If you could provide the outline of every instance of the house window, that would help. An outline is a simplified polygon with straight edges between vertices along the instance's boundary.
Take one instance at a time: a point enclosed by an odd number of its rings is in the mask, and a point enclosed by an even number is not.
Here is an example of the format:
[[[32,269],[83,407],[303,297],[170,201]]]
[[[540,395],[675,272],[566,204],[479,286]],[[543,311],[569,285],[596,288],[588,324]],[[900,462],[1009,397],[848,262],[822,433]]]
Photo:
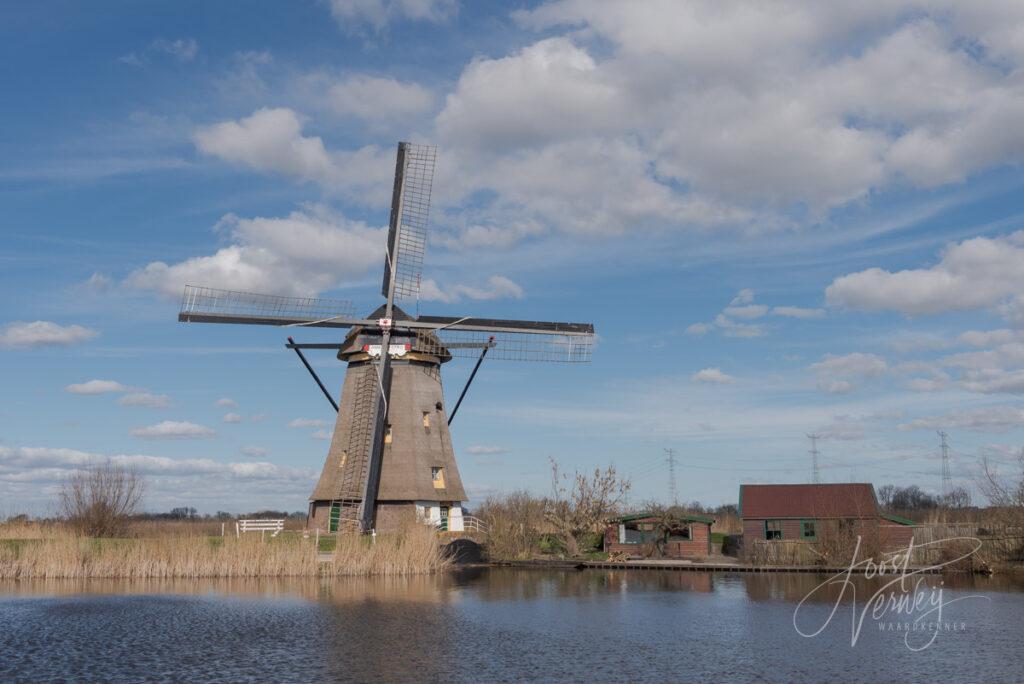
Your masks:
[[[441,489],[445,488],[443,469],[442,467],[431,467],[431,473],[432,481],[434,488]]]
[[[655,541],[657,536],[655,529],[654,523],[646,522],[628,522],[620,525],[620,543],[629,544],[641,544]]]
[[[801,522],[801,536],[804,541],[816,541],[816,522],[813,520],[805,520]]]
[[[782,520],[765,520],[765,540],[780,540],[783,538],[782,527]]]
[[[669,533],[668,541],[688,541],[692,540],[692,526],[688,524],[687,525],[671,529]]]

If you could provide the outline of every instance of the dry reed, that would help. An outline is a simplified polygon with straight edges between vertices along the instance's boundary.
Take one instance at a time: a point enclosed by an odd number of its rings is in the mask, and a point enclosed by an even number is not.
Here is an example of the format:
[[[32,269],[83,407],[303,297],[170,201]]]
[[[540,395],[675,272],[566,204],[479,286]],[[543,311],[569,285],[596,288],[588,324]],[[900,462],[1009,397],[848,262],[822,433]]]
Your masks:
[[[297,538],[262,539],[257,536],[213,538],[194,535],[133,539],[95,539],[82,537],[53,526],[45,536],[26,537],[28,530],[11,530],[23,536],[8,536],[8,529],[0,531],[0,579],[68,579],[123,578],[129,579],[294,577],[423,574],[440,571],[449,565],[436,533],[422,526],[387,535],[378,535],[375,543],[365,537],[343,536],[334,555],[327,561],[321,560],[312,540]]]

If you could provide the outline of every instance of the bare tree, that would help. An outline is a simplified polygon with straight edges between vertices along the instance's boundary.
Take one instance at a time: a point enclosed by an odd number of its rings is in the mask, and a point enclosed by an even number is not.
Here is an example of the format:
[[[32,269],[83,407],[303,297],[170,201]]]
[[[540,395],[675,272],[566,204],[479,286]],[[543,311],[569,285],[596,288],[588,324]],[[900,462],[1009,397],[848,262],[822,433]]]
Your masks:
[[[994,508],[1000,509],[1007,518],[1006,523],[1013,525],[1024,525],[1024,446],[1017,455],[1016,474],[1008,477],[1001,476],[996,468],[987,457],[982,459],[982,476],[979,481],[979,487]]]
[[[628,479],[619,477],[613,465],[603,470],[596,468],[591,476],[575,472],[571,482],[567,474],[562,474],[556,461],[551,458],[553,495],[544,516],[563,539],[569,555],[577,555],[579,551],[578,539],[584,534],[598,532],[607,518],[615,514],[624,502],[631,485]]]
[[[144,483],[134,470],[108,461],[77,472],[63,483],[59,496],[59,503],[62,514],[79,533],[91,537],[109,537],[122,536],[126,533],[130,516],[137,511],[144,491]]]

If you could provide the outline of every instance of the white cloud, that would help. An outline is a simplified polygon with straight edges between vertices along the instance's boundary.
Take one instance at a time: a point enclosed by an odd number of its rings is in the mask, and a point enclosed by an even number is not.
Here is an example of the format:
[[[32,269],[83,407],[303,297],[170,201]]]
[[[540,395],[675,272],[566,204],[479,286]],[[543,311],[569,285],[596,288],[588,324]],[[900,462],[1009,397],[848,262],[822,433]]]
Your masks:
[[[729,384],[735,382],[735,378],[723,372],[718,368],[714,367],[711,367],[700,370],[691,377],[691,381],[712,384]]]
[[[474,455],[496,455],[508,453],[508,449],[503,447],[483,445],[471,445],[464,450],[469,454]]]
[[[379,31],[392,21],[399,19],[422,21],[437,23],[446,21],[456,14],[458,7],[458,0],[330,0],[331,13],[342,28],[350,32],[359,29],[364,23]]]
[[[939,263],[929,268],[894,272],[873,268],[837,278],[825,291],[828,304],[869,311],[894,311],[909,315],[933,314],[942,312],[995,307],[1024,290],[1024,230],[1008,235],[994,238],[978,237],[947,247]]]
[[[215,402],[215,406],[229,408],[237,408],[238,404],[234,399],[224,397],[219,399]]]
[[[249,457],[260,458],[264,457],[269,453],[266,448],[255,446],[245,446],[240,449],[240,453]]]
[[[791,306],[774,306],[771,311],[772,315],[801,319],[811,319],[822,318],[826,313],[824,309],[816,308],[807,308]]]
[[[686,333],[692,335],[703,335],[714,329],[714,325],[709,323],[694,323],[686,328]]]
[[[762,336],[766,334],[765,328],[761,325],[739,323],[731,319],[723,313],[715,317],[714,326],[722,330],[725,335],[731,337],[736,337],[749,338]]]
[[[0,348],[18,348],[42,346],[65,346],[77,344],[87,341],[96,337],[99,333],[94,330],[78,325],[63,326],[49,321],[39,321],[29,322],[15,321],[0,327]]]
[[[332,214],[320,207],[308,207],[303,211],[297,211],[284,218],[239,218],[233,215],[226,215],[218,225],[229,232],[232,244],[209,256],[197,256],[171,265],[157,261],[133,272],[126,281],[130,286],[155,290],[168,297],[179,298],[186,284],[298,296],[312,296],[348,280],[362,278],[371,267],[381,267],[387,229],[376,228]]]
[[[222,418],[222,422],[228,424],[235,424],[243,422],[243,416],[237,413],[226,413]]]
[[[485,286],[474,286],[459,284],[440,286],[432,279],[422,280],[419,298],[425,301],[439,301],[447,303],[457,302],[463,299],[478,300],[490,300],[507,298],[520,299],[524,296],[523,288],[505,276],[495,275],[489,278]]]
[[[260,170],[280,172],[312,180],[322,180],[334,174],[334,162],[319,137],[303,137],[302,124],[298,113],[286,108],[270,109],[263,108],[237,122],[227,121],[197,129],[194,135],[196,145],[203,153],[219,157],[227,161],[246,164]]]
[[[115,381],[94,379],[83,383],[72,384],[65,387],[65,391],[73,394],[88,395],[96,395],[110,393],[117,393],[129,391],[131,388]]]
[[[1024,426],[1024,409],[1018,407],[1004,406],[991,407],[967,410],[955,410],[942,415],[925,417],[917,419],[899,426],[901,430],[926,429],[941,429],[958,428],[986,432],[1002,432]]]
[[[749,319],[755,319],[763,317],[768,313],[768,309],[767,305],[751,304],[740,306],[731,306],[727,307],[723,310],[723,314],[734,318]]]
[[[119,404],[125,406],[132,406],[154,408],[168,408],[170,405],[170,396],[162,394],[155,394],[147,392],[135,392],[126,394],[118,399]]]
[[[808,367],[817,377],[818,388],[824,392],[836,394],[847,393],[856,388],[858,382],[864,379],[880,376],[886,372],[888,365],[884,359],[875,355],[857,352],[841,356],[826,354],[821,361],[812,364]]]
[[[333,112],[346,116],[351,116],[368,122],[377,127],[409,120],[432,109],[434,104],[434,97],[430,91],[416,83],[403,83],[391,78],[382,78],[359,74],[348,76],[342,81],[331,86],[327,93],[328,102]]]
[[[166,54],[181,62],[188,62],[193,60],[199,52],[199,46],[197,41],[193,39],[178,39],[174,40],[158,39],[151,44],[151,50]]]
[[[239,511],[270,507],[301,508],[318,473],[311,469],[284,467],[265,462],[224,462],[208,458],[173,458],[140,454],[103,454],[65,448],[0,446],[0,496],[9,505],[31,509],[44,496],[55,496],[61,483],[79,469],[107,461],[132,469],[144,478],[146,510],[164,510],[187,503],[206,511],[223,510]]]
[[[329,440],[332,438],[332,434],[326,430],[318,430],[312,433],[311,434],[311,438],[319,440]]]
[[[328,421],[319,419],[296,418],[289,422],[287,426],[289,428],[309,428],[311,427],[320,428],[328,426]]]
[[[173,421],[164,421],[157,424],[133,429],[130,434],[134,436],[146,439],[181,439],[204,438],[212,437],[216,434],[214,430],[208,427],[189,422]]]
[[[750,288],[742,288],[730,302],[729,306],[736,306],[749,305],[754,303],[755,295],[755,291]]]

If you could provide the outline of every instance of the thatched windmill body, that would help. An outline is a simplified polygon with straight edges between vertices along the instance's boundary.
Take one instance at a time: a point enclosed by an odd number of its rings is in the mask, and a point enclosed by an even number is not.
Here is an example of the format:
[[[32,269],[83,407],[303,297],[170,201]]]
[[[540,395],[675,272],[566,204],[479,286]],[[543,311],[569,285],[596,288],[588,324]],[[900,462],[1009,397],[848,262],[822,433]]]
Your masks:
[[[356,318],[352,304],[343,300],[286,297],[186,286],[179,321],[350,329],[341,343],[299,344],[289,338],[288,347],[296,351],[338,413],[332,440],[321,476],[310,498],[309,526],[327,531],[389,529],[414,515],[453,530],[461,529],[461,504],[467,499],[453,451],[441,381],[440,366],[454,357],[478,357],[470,382],[485,355],[493,359],[529,361],[585,362],[590,360],[594,330],[591,324],[428,316],[409,317],[395,302],[419,294],[435,156],[435,148],[399,142],[382,291],[386,303],[364,318]],[[336,349],[338,358],[348,364],[339,406],[302,355],[301,349]]]

